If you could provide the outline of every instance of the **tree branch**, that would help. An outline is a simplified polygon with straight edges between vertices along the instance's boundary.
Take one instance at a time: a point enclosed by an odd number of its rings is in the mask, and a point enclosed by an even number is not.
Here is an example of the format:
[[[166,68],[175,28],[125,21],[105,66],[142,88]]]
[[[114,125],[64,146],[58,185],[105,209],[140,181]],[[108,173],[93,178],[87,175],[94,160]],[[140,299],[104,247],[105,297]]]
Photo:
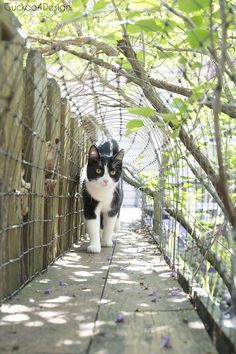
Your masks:
[[[88,42],[86,43],[86,39],[91,38],[86,36],[76,39],[70,39],[62,41],[57,41],[42,39],[35,37],[28,37],[42,44],[47,44],[36,49],[42,53],[42,54],[51,55],[56,52],[63,50],[68,52],[76,56],[92,62],[93,55],[88,58],[82,57],[82,53],[76,52],[67,47],[67,45],[82,46],[83,44],[83,40],[80,38],[84,38],[84,45],[85,44],[92,44]],[[192,89],[186,87],[173,84],[165,80],[158,80],[153,78],[149,78],[150,82],[154,87],[178,94],[189,98],[193,94]],[[96,64],[114,72],[117,73],[119,72],[130,81],[136,83],[134,76],[127,72],[128,71],[121,70],[111,64],[107,63],[101,59],[97,62],[93,61]],[[236,119],[236,106],[224,103],[221,103],[221,112],[231,117]],[[114,49],[102,42],[97,42],[97,50],[102,50],[108,56],[117,56],[118,54]],[[212,109],[212,101],[200,101],[199,104],[204,105],[211,109]],[[106,45],[101,48],[99,43]]]
[[[39,48],[37,49],[42,52],[40,53],[45,53],[49,51],[57,51],[61,49],[64,47],[69,45],[82,47],[84,45],[91,45],[97,49],[99,51],[101,51],[108,56],[116,56],[118,55],[118,51],[112,47],[105,43],[100,41],[93,37],[87,36],[83,36],[76,38],[69,38],[65,40],[50,40],[31,36],[28,37],[31,41],[35,41],[42,44],[46,44],[48,46]]]
[[[157,112],[166,113],[170,113],[169,109],[164,105],[148,78],[139,64],[131,46],[132,45],[128,46],[123,39],[120,43],[122,50],[127,57],[137,74],[138,73],[139,77],[136,77],[119,68],[116,67],[100,59],[86,53],[77,52],[66,47],[61,48],[61,49],[74,55],[80,58],[91,62],[97,65],[101,66],[118,74],[122,75],[127,78],[141,87],[145,95],[148,100],[156,110]],[[188,135],[184,128],[180,126],[179,137],[180,139],[187,149],[192,155],[207,175],[210,180],[214,186],[221,200],[222,200],[226,209],[228,206],[222,198],[221,189],[221,185],[218,177],[214,169],[207,158],[200,150],[195,144],[192,138],[188,136]],[[229,222],[234,223],[234,219],[231,218]],[[172,123],[169,123],[169,126],[173,129]],[[156,122],[157,118],[154,118],[153,121]],[[129,58],[132,53],[132,60]]]
[[[196,229],[196,225],[192,226],[185,218],[183,212],[172,207],[165,202],[164,209],[167,213],[181,224],[187,231],[191,238],[195,241],[197,246],[201,253],[207,260],[216,270],[220,276],[231,294],[234,294],[235,289],[230,276],[227,269],[223,266],[222,262],[213,251],[209,249],[209,245],[205,245],[198,230]],[[137,189],[152,197],[154,196],[154,193],[147,187],[142,186],[140,181],[137,180],[136,176],[126,167],[123,168],[128,171],[128,175],[125,171],[124,176],[124,180],[133,186]]]
[[[219,192],[221,199],[224,204],[227,215],[234,229],[236,229],[236,211],[234,207],[233,203],[229,195],[223,155],[222,150],[220,121],[219,117],[221,102],[221,98],[223,83],[223,74],[224,72],[227,53],[227,22],[226,18],[224,5],[224,1],[219,0],[222,30],[221,53],[218,64],[216,67],[217,83],[215,90],[213,109],[214,122],[215,136],[217,156],[219,168],[219,178],[217,183]]]

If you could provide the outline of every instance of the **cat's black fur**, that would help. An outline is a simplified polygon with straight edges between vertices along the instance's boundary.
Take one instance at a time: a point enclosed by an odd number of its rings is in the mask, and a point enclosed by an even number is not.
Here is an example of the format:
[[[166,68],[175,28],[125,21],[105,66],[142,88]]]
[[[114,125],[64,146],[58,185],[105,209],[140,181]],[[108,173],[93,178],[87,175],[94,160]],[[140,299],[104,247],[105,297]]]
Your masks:
[[[110,208],[108,211],[108,216],[112,217],[120,214],[120,210],[122,203],[123,199],[122,178],[122,161],[124,153],[123,150],[119,151],[118,145],[116,141],[112,139],[113,140],[106,141],[102,143],[97,147],[93,145],[89,148],[91,152],[91,149],[97,150],[98,154],[95,158],[89,153],[87,166],[86,171],[87,180],[92,181],[102,177],[106,166],[109,172],[110,177],[115,181],[113,182],[118,182],[114,190]],[[85,219],[90,220],[96,218],[95,210],[99,203],[95,196],[91,196],[86,187],[86,178],[83,182],[83,186],[82,191],[84,206],[84,213]],[[103,228],[103,213],[101,213],[101,228]],[[115,170],[116,173],[113,177],[110,173],[111,170]],[[98,175],[96,172],[97,169],[101,169],[102,173]]]

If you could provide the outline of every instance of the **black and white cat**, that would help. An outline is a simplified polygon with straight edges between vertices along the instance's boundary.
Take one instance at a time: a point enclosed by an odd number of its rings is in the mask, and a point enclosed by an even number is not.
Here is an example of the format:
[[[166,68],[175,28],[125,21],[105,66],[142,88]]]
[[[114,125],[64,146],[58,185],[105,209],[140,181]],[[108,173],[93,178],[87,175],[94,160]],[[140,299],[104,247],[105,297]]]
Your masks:
[[[122,164],[124,154],[124,150],[119,150],[118,143],[114,140],[110,140],[102,143],[97,147],[93,145],[90,147],[88,155],[88,161],[85,170],[85,177],[83,181],[83,186],[82,191],[84,206],[84,213],[86,224],[86,229],[90,239],[90,243],[87,249],[88,252],[93,253],[99,253],[101,250],[101,246],[106,247],[112,246],[112,238],[113,230],[118,231],[119,229],[119,218],[120,210],[123,198],[123,192],[121,186]]]

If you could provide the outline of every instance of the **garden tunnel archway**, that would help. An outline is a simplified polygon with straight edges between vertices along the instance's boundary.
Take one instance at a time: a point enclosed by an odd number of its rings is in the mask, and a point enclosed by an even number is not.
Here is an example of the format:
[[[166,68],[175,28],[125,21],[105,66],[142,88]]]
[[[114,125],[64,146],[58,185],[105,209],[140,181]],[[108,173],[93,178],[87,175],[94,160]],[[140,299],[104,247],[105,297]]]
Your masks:
[[[25,42],[19,34],[19,24],[11,13],[1,3],[1,9],[5,16],[1,18],[0,72],[1,124],[0,128],[1,146],[0,204],[1,208],[1,297],[3,301],[14,294],[84,234],[80,180],[89,145],[114,137],[125,151],[124,181],[139,191],[143,225],[154,237],[165,257],[201,308],[205,308],[214,318],[216,328],[220,328],[231,344],[235,342],[235,327],[225,330],[224,320],[232,320],[236,298],[235,275],[235,239],[236,216],[234,203],[235,197],[235,160],[233,156],[235,145],[235,105],[233,95],[235,76],[230,58],[234,49],[233,43],[228,47],[229,59],[224,59],[224,48],[218,48],[218,61],[212,57],[208,39],[199,29],[193,14],[186,16],[185,4],[178,7],[164,3],[160,6],[150,2],[145,10],[147,16],[141,18],[140,11],[131,8],[140,5],[138,1],[118,8],[113,0],[93,8],[90,2],[78,6],[78,14],[66,14],[61,25],[57,25],[46,34],[36,35],[38,29],[29,30],[31,19],[18,15],[29,33]],[[223,2],[221,15],[215,20],[220,34],[218,40],[224,36],[224,16],[231,14],[231,6]],[[105,14],[110,17],[116,31],[102,32],[101,18]],[[39,14],[41,25],[49,21],[50,13]],[[200,16],[206,7],[196,2],[198,8],[192,11]],[[179,39],[166,41],[171,30]],[[152,17],[157,8],[161,18]],[[76,23],[76,15],[82,22],[82,26]],[[97,34],[91,24],[98,26]]]

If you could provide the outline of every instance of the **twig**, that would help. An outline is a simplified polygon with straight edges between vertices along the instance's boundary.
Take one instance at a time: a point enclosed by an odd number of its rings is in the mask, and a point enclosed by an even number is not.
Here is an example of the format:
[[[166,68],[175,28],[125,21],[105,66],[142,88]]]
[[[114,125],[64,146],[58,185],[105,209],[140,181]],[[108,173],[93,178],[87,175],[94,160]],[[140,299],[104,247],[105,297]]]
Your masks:
[[[162,2],[162,5],[167,8],[167,9],[178,17],[180,18],[192,28],[196,27],[195,26],[194,24],[189,17],[184,16],[183,14],[179,12],[175,9],[167,4],[168,3]]]
[[[221,22],[222,30],[221,49],[221,53],[218,64],[216,67],[217,85],[215,89],[213,108],[214,124],[215,137],[216,145],[217,156],[219,168],[219,174],[218,187],[221,195],[221,199],[224,204],[226,212],[231,223],[234,229],[236,229],[236,211],[234,207],[233,203],[229,195],[226,175],[223,156],[222,150],[220,121],[219,117],[221,102],[221,97],[223,85],[223,75],[225,67],[227,52],[227,22],[225,14],[224,2],[223,0],[219,0],[220,8]]]
[[[165,106],[160,97],[153,87],[146,72],[140,64],[138,60],[135,52],[131,44],[122,20],[121,16],[117,7],[114,0],[112,0],[113,7],[121,24],[123,35],[123,39],[118,42],[118,47],[120,51],[124,54],[130,63],[136,76],[141,80],[142,84],[140,85],[142,89],[145,96],[157,112],[170,113],[170,110]],[[195,144],[193,140],[187,133],[183,127],[180,127],[179,133],[179,137],[182,142],[204,171],[212,183],[220,199],[222,200],[230,222],[234,229],[236,226],[236,214],[231,200],[228,195],[227,190],[222,192],[222,187],[225,188],[225,184],[226,183],[222,184],[218,175],[216,174],[214,169],[208,159],[200,150]],[[171,122],[167,124],[173,129],[175,128]],[[153,122],[157,121],[154,117]]]
[[[70,38],[63,40],[52,40],[29,36],[28,39],[35,41],[39,43],[49,45],[46,47],[42,47],[40,52],[44,53],[48,51],[48,50],[57,51],[68,45],[77,46],[90,45],[94,46],[97,50],[101,51],[108,56],[116,56],[118,55],[118,51],[112,47],[105,43],[100,41],[93,37],[87,36],[83,36],[76,38]]]
[[[201,253],[207,260],[216,270],[222,279],[224,283],[228,289],[232,297],[235,291],[234,283],[233,285],[227,270],[223,265],[221,260],[217,256],[209,247],[210,246],[205,246],[203,240],[202,242],[201,236],[195,225],[193,226],[186,220],[182,211],[176,209],[169,205],[165,202],[164,206],[164,210],[172,217],[176,220],[186,229],[188,233],[195,242],[198,248]],[[124,175],[124,180],[138,189],[142,191],[148,195],[152,197],[154,196],[154,192],[147,187],[142,186],[135,176],[129,171],[130,177],[126,172]]]

